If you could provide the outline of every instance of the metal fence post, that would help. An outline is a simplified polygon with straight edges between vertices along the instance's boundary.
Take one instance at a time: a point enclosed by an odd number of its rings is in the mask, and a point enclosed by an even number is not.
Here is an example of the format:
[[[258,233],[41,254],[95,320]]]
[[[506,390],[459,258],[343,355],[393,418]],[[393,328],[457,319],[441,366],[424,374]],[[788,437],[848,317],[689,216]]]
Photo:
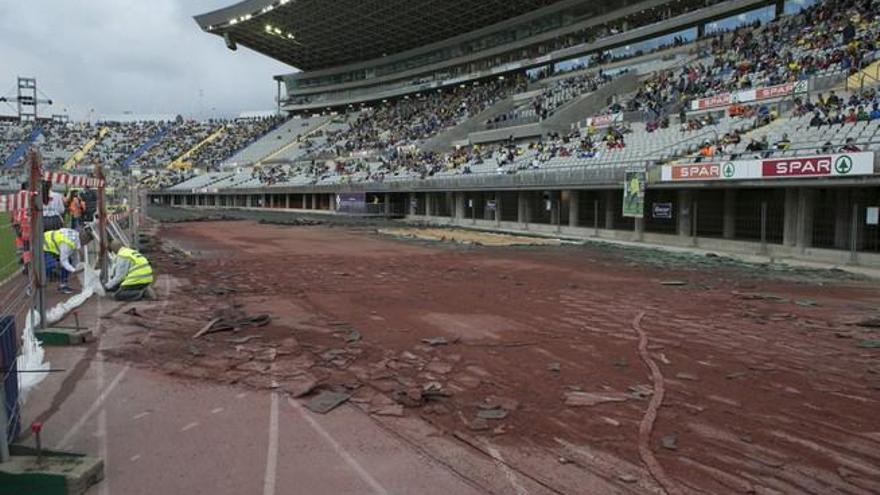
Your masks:
[[[106,205],[104,175],[101,167],[99,164],[95,169],[95,176],[100,182],[98,186],[97,209],[99,215],[98,226],[99,232],[98,261],[98,265],[101,271],[101,281],[106,283],[107,277],[107,230]]]
[[[136,225],[137,215],[137,200],[138,196],[134,184],[133,177],[129,176],[129,185],[128,218],[129,238],[131,243],[131,247],[136,250],[138,249],[137,238],[137,229]]]
[[[692,216],[691,221],[692,243],[693,246],[697,246],[698,224],[698,203],[695,199],[692,203]]]
[[[761,215],[760,221],[761,223],[760,228],[761,250],[761,254],[767,254],[767,227],[768,205],[766,201],[761,203]]]
[[[30,152],[28,156],[28,163],[30,170],[29,186],[30,202],[29,218],[31,229],[30,249],[31,253],[31,278],[36,300],[36,307],[39,317],[39,328],[46,328],[46,309],[45,288],[47,277],[43,251],[44,226],[43,221],[42,174],[39,156],[34,152]]]
[[[595,198],[594,203],[594,237],[599,237],[599,200]]]

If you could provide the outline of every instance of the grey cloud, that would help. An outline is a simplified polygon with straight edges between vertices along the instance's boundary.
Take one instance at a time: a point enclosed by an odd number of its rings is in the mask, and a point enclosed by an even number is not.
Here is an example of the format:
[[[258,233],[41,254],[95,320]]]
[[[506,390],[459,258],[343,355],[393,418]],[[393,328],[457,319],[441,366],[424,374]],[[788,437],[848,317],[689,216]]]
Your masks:
[[[273,109],[275,92],[273,75],[293,71],[289,67],[246,49],[230,52],[219,38],[201,32],[191,16],[227,5],[236,0],[92,0],[73,2],[66,0],[0,0],[0,55],[0,92],[13,87],[17,75],[37,77],[40,90],[58,103],[46,113],[60,113],[66,108],[74,119],[86,118],[93,107],[98,114],[112,114],[121,112],[182,114],[189,117],[234,116],[241,110]],[[0,113],[9,114],[9,108],[0,107]]]

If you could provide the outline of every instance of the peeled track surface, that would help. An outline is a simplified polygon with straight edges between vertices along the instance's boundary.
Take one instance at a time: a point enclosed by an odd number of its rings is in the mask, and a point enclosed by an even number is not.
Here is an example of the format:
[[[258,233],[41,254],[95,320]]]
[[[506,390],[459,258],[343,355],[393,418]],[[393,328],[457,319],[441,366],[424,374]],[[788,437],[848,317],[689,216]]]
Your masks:
[[[639,426],[639,444],[638,448],[640,456],[653,478],[661,485],[666,493],[672,495],[679,495],[683,493],[678,486],[666,474],[664,470],[655,457],[651,448],[651,437],[654,424],[663,401],[665,390],[664,378],[658,366],[651,358],[647,349],[648,341],[648,336],[641,326],[641,320],[646,316],[643,310],[634,319],[632,325],[639,337],[638,349],[641,359],[651,371],[653,391],[647,410]]]

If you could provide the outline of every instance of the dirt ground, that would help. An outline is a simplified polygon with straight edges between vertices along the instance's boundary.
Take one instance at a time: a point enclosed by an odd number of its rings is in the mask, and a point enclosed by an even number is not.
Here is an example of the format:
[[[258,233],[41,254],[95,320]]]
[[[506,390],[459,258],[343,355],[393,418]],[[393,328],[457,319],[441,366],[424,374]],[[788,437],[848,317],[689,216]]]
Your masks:
[[[646,456],[655,458],[668,493],[880,493],[880,369],[877,328],[869,325],[880,309],[877,282],[834,271],[811,271],[742,264],[727,260],[603,246],[492,247],[393,239],[366,227],[261,225],[251,220],[166,224],[146,252],[160,273],[174,275],[166,303],[135,303],[103,316],[107,323],[141,328],[105,354],[116,360],[181,377],[284,392],[307,403],[323,390],[342,392],[379,422],[401,417],[430,423],[446,436],[498,461],[498,469],[523,476],[549,493],[663,493],[656,469],[646,469]],[[262,314],[273,317],[267,325],[191,337],[217,316],[232,321]],[[654,377],[639,352],[638,324],[647,337],[645,355],[660,371]],[[653,425],[645,422],[655,393],[665,391]],[[501,460],[481,439],[504,447],[505,459]]]
[[[381,234],[399,238],[424,240],[429,241],[445,241],[466,244],[472,244],[495,247],[508,246],[560,245],[563,243],[558,239],[551,239],[536,237],[530,237],[460,229],[442,228],[386,228],[376,230]]]

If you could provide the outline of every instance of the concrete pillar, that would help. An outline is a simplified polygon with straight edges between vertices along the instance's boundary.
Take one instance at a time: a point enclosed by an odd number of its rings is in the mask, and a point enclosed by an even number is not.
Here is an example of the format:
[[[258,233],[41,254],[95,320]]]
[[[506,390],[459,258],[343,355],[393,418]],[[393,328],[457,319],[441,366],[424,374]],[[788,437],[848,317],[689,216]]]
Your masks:
[[[391,194],[385,192],[384,197],[384,211],[386,216],[390,216],[392,214],[391,201]]]
[[[785,0],[776,0],[775,5],[775,18],[779,18],[783,16],[785,11]]]
[[[616,203],[615,191],[611,190],[606,190],[601,192],[603,204],[605,211],[605,229],[614,229],[615,219]]]
[[[407,201],[405,209],[408,215],[416,215],[416,206],[415,202],[417,197],[416,194],[411,192],[407,194]]]
[[[433,193],[427,192],[425,195],[425,216],[433,216],[434,205],[434,201]]]
[[[312,194],[311,197],[311,209],[316,210],[318,209],[318,195],[316,194]]]
[[[785,189],[784,210],[783,245],[791,247],[797,245],[799,214],[798,216],[799,189],[789,187]]]
[[[633,240],[641,242],[644,238],[645,223],[644,218],[634,218],[634,227]]]
[[[531,214],[531,203],[529,200],[530,191],[519,191],[517,196],[518,200],[518,223],[526,225],[529,223],[531,217],[530,212]]]
[[[568,196],[569,207],[568,216],[568,225],[571,227],[577,227],[579,223],[579,202],[580,192],[576,190],[570,190]]]
[[[813,189],[801,189],[799,194],[798,203],[797,245],[802,251],[813,246],[813,224],[814,216],[816,191]]]
[[[284,197],[284,208],[286,209],[290,209],[290,196],[289,194],[285,194]]]
[[[500,226],[501,222],[502,200],[502,194],[496,190],[494,197],[495,201],[495,209],[494,213],[496,226]]]
[[[733,239],[735,236],[736,197],[736,189],[724,189],[723,208],[723,237],[726,239]]]
[[[677,191],[677,205],[678,209],[677,222],[677,235],[684,237],[689,237],[693,235],[692,227],[693,217],[692,207],[693,199],[693,195],[691,191],[685,190]]]
[[[453,193],[453,216],[455,220],[459,223],[466,218],[466,209],[465,196],[464,192],[459,191]]]
[[[850,216],[851,208],[849,199],[850,195],[849,191],[843,188],[839,188],[834,191],[835,196],[834,235],[834,247],[838,249],[849,249],[849,231],[851,228]]]

